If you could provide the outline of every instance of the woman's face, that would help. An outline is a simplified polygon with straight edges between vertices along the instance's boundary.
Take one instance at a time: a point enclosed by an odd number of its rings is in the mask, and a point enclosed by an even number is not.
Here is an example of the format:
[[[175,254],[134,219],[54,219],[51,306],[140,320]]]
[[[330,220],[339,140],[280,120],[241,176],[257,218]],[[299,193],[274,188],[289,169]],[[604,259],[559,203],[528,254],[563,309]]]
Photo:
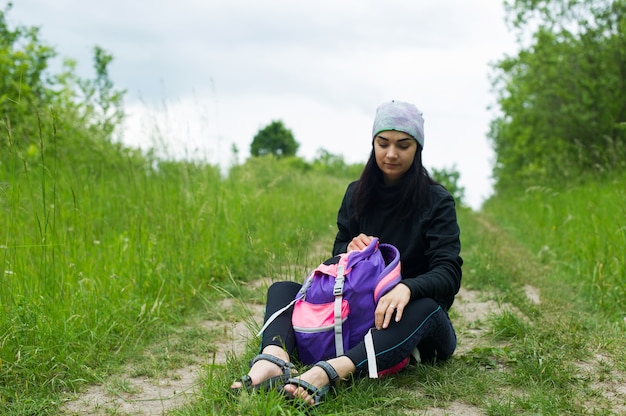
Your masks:
[[[406,173],[413,163],[417,151],[418,145],[415,139],[406,133],[398,131],[390,130],[388,131],[383,131],[377,134],[374,139],[374,147],[376,163],[383,174],[384,181],[388,185],[394,184]]]

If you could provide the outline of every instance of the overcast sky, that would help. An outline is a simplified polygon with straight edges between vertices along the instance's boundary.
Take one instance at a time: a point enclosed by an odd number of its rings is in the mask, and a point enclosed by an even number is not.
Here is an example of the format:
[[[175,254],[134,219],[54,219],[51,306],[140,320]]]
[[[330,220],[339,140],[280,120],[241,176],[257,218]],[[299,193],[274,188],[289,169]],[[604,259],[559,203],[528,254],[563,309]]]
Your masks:
[[[239,150],[239,162],[248,157],[250,144],[255,133],[273,120],[282,120],[300,144],[299,156],[312,160],[320,148],[343,156],[348,163],[366,161],[370,151],[372,121],[378,104],[391,99],[413,102],[425,115],[424,164],[429,168],[449,168],[457,166],[469,205],[476,207],[490,194],[493,153],[485,136],[495,113],[487,108],[496,101],[489,84],[490,63],[516,51],[514,37],[505,28],[502,0],[439,0],[435,1],[381,0],[292,1],[282,0],[182,0],[170,1],[142,0],[16,0],[8,16],[11,25],[40,26],[43,40],[55,47],[61,56],[77,59],[81,75],[91,77],[92,49],[97,44],[114,55],[110,75],[116,86],[127,91],[125,106],[128,116],[123,140],[131,145],[152,146],[159,136],[167,144],[170,154],[200,156],[213,163],[231,164],[233,143]]]

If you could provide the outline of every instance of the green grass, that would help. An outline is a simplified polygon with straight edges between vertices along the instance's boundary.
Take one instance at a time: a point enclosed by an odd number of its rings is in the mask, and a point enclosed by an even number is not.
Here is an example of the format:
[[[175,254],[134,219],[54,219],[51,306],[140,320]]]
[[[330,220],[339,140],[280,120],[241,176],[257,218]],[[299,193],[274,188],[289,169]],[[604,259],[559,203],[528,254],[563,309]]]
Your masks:
[[[487,204],[486,209],[496,222],[517,238],[519,242],[529,249],[539,261],[553,265],[556,271],[572,288],[578,296],[585,297],[590,306],[614,320],[621,320],[626,314],[626,264],[625,260],[626,242],[626,175],[622,174],[609,181],[601,182],[590,182],[572,189],[558,190],[537,187],[527,190],[522,196],[494,200]]]
[[[242,356],[230,356],[226,365],[210,363],[215,344],[225,334],[198,328],[198,321],[209,320],[234,322],[247,318],[246,304],[264,302],[264,287],[246,284],[267,276],[299,279],[331,250],[337,208],[350,177],[322,173],[296,160],[253,159],[224,178],[215,167],[200,163],[162,162],[121,152],[119,157],[92,149],[80,154],[82,163],[43,147],[24,149],[12,146],[0,162],[0,413],[11,415],[57,414],[66,395],[94,383],[105,383],[111,391],[132,393],[134,387],[121,375],[131,367],[131,376],[159,377],[200,358],[203,363],[200,396],[170,413],[175,415],[238,414],[254,415],[339,414],[369,415],[420,414],[427,409],[447,409],[451,412],[479,411],[487,415],[550,414],[617,414],[625,409],[619,387],[626,381],[624,235],[624,178],[565,191],[533,189],[518,198],[492,199],[481,214],[460,208],[464,264],[463,286],[494,306],[486,318],[468,323],[459,302],[450,312],[459,337],[459,352],[448,362],[435,366],[416,365],[392,378],[377,380],[361,379],[341,384],[336,395],[316,409],[304,409],[273,392],[232,398],[227,393],[229,384],[247,371],[247,361],[257,353],[258,341],[252,338]],[[533,303],[524,292],[529,285],[540,292],[540,304]],[[222,311],[220,301],[234,298],[242,303]]]
[[[287,160],[258,159],[236,169],[228,178],[222,178],[217,168],[206,164],[142,161],[123,156],[107,159],[95,151],[91,156],[93,163],[80,164],[57,157],[53,148],[24,150],[12,146],[0,165],[0,341],[0,405],[7,414],[41,414],[59,403],[55,396],[110,372],[170,326],[182,323],[190,313],[219,296],[218,286],[228,290],[242,281],[257,279],[300,261],[306,254],[311,238],[333,226],[337,206],[348,180],[336,179],[293,168]]]

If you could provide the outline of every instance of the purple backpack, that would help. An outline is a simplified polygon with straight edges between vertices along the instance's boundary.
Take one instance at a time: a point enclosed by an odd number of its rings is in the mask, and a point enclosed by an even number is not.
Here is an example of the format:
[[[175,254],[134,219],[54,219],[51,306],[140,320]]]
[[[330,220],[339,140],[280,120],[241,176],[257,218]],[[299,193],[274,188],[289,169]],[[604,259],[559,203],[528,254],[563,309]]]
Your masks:
[[[393,245],[379,243],[376,237],[364,250],[344,253],[327,260],[310,273],[296,297],[292,318],[299,358],[302,363],[308,364],[338,356],[363,341],[366,334],[374,325],[374,313],[378,300],[401,280],[400,267],[400,254]]]

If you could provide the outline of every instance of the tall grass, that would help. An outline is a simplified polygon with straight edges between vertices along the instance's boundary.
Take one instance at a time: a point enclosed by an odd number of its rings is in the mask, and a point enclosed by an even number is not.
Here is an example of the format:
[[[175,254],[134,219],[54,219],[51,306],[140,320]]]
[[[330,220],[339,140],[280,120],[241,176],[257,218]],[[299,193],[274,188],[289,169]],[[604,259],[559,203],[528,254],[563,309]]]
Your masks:
[[[234,169],[229,177],[222,177],[217,167],[202,163],[159,161],[116,146],[87,146],[72,152],[56,152],[57,137],[41,137],[39,146],[21,147],[11,140],[0,162],[0,396],[0,413],[40,414],[54,405],[56,394],[105,372],[142,346],[163,326],[181,321],[185,313],[211,298],[212,285],[253,279],[273,273],[279,265],[304,255],[314,236],[334,225],[336,210],[349,179],[332,177],[295,168],[290,160],[258,159]]]
[[[547,188],[536,187],[529,189],[522,195],[515,198],[497,198],[485,204],[485,211],[492,215],[524,244],[545,261],[556,264],[560,275],[564,276],[580,296],[586,299],[591,309],[597,309],[615,319],[621,320],[626,314],[626,264],[625,260],[626,246],[626,175],[622,174],[609,181],[590,182],[576,188],[560,191]]]

